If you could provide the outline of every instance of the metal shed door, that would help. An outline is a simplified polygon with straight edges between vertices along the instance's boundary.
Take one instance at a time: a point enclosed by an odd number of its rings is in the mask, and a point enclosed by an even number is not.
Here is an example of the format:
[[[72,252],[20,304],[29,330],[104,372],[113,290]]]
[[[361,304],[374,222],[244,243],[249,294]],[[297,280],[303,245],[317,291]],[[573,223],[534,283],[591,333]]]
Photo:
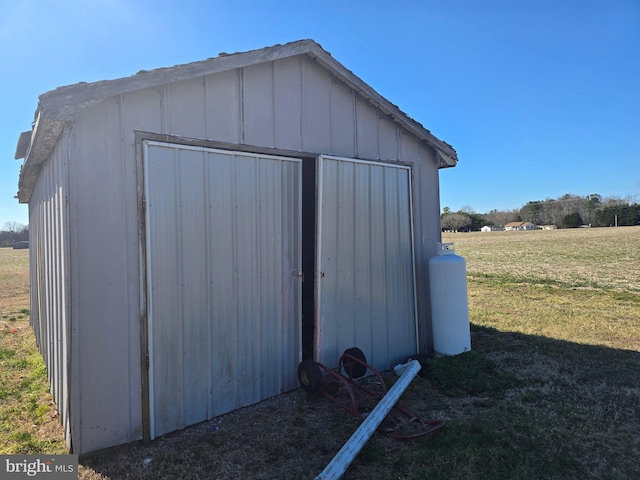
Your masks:
[[[319,163],[319,225],[317,254],[318,318],[316,337],[316,355],[319,361],[333,366],[346,348],[356,346],[362,349],[370,363],[381,369],[388,369],[408,355],[417,351],[414,257],[410,167],[321,156]]]
[[[144,142],[146,200],[147,294],[150,362],[149,381],[151,438],[253,403],[296,387],[296,369],[300,356],[301,279],[294,275],[301,267],[301,160],[192,147],[155,142]]]

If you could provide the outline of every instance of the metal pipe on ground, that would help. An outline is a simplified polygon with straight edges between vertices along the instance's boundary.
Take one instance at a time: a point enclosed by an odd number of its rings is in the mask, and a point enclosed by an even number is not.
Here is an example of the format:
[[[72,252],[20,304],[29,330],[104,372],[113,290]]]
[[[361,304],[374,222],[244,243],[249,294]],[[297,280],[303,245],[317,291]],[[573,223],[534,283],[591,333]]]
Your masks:
[[[402,394],[421,368],[420,363],[416,360],[412,360],[404,372],[396,382],[365,419],[323,471],[314,480],[337,480],[342,477],[346,470],[389,412],[394,406]]]

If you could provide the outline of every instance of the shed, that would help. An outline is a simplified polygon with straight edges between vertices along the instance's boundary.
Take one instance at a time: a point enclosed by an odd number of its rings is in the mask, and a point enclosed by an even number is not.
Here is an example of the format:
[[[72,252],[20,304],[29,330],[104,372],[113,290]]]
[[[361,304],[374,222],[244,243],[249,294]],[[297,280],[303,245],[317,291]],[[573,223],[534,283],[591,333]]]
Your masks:
[[[70,452],[82,453],[141,439],[151,439],[295,388],[297,363],[305,357],[333,364],[345,348],[359,346],[377,369],[386,370],[408,355],[431,350],[428,261],[435,253],[440,234],[438,169],[456,166],[456,151],[398,109],[311,40],[304,40],[136,74],[128,78],[63,86],[40,96],[32,130],[20,135],[15,158],[24,160],[19,181],[18,201],[29,204],[31,255],[31,320],[45,363]]]

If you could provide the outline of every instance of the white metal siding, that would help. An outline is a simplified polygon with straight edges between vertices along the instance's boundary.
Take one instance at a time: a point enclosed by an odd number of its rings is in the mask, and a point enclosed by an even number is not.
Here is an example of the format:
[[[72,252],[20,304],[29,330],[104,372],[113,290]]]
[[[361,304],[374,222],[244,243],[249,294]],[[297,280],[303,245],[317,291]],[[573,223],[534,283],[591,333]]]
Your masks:
[[[301,281],[291,273],[301,268],[301,165],[300,160],[148,142],[146,148],[148,294],[151,368],[152,437],[180,428],[253,403],[296,387],[296,368],[301,352],[300,337]]]
[[[54,153],[43,168],[39,184],[30,202],[30,226],[33,238],[41,238],[40,252],[32,244],[31,253],[48,272],[37,280],[32,272],[33,286],[40,282],[40,291],[32,291],[33,305],[42,302],[32,313],[33,324],[62,316],[71,323],[59,337],[70,354],[54,347],[60,366],[51,368],[51,380],[62,415],[70,415],[65,428],[70,430],[75,454],[142,439],[140,320],[146,313],[140,275],[145,266],[141,266],[138,203],[142,190],[142,172],[138,170],[135,131],[149,132],[234,143],[261,142],[256,146],[349,157],[363,157],[365,151],[370,158],[411,164],[415,180],[416,258],[418,291],[428,292],[427,260],[435,253],[435,244],[439,239],[438,174],[432,150],[371,106],[367,100],[306,55],[273,61],[261,68],[241,68],[112,97],[86,109],[64,132]],[[428,294],[418,296],[421,348],[429,346],[430,319]],[[221,409],[233,409],[237,400],[225,393],[234,386],[220,383],[217,398],[231,398]],[[212,241],[230,243],[228,231],[212,236],[210,227],[205,232]],[[216,303],[217,315],[228,315],[227,307]],[[212,376],[226,374],[221,360]],[[210,249],[223,249],[225,245],[211,244]],[[225,269],[234,259],[224,258]],[[230,332],[214,331],[221,338]],[[223,282],[223,278],[213,277],[208,280]],[[56,171],[46,168],[53,161]],[[38,333],[41,339],[48,333]]]
[[[347,348],[356,346],[362,349],[370,363],[378,368],[387,369],[406,356],[416,352],[416,321],[410,169],[404,166],[322,157],[320,161],[320,201],[319,208],[318,285],[319,303],[317,342],[317,356],[319,361],[331,365],[336,363],[340,354]]]
[[[419,316],[419,343],[421,352],[425,352],[433,348],[432,339],[431,308],[429,290],[428,260],[436,254],[436,243],[441,241],[438,171],[434,158],[435,153],[432,149],[421,146],[418,150],[418,156],[412,170],[414,182],[417,186],[414,193],[415,203],[414,202],[415,234],[416,276],[417,304]],[[404,137],[402,143],[409,141]]]
[[[70,446],[69,399],[69,372],[68,368],[70,337],[69,326],[69,288],[68,210],[67,205],[68,185],[66,171],[66,150],[68,135],[65,131],[58,142],[48,162],[44,164],[31,198],[29,212],[30,242],[30,283],[31,311],[30,320],[35,333],[37,343],[46,365],[52,394],[59,411],[65,434],[67,445]]]
[[[71,280],[70,289],[71,341],[71,401],[73,453],[82,453],[142,438],[140,343],[140,298],[137,190],[135,150],[127,148],[123,130],[131,125],[123,120],[123,109],[118,96],[86,110],[70,128],[69,166],[69,241]],[[128,150],[131,160],[126,162]]]

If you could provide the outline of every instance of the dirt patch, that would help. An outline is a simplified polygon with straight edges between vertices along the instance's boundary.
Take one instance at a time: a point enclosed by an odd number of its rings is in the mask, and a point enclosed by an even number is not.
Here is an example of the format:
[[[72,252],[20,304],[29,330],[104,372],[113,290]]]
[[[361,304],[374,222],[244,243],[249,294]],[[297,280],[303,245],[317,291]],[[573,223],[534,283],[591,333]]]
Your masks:
[[[147,445],[138,444],[106,450],[82,458],[81,479],[127,478],[154,479],[162,478],[279,479],[314,478],[323,470],[361,422],[323,397],[311,397],[299,389],[197,425],[175,434],[163,436]],[[408,451],[410,442],[429,442],[436,433],[408,442],[392,439],[381,433],[375,434],[343,478],[379,478],[391,475],[395,458],[400,458]],[[413,413],[424,418],[441,418],[451,402],[443,402],[425,378],[416,377],[399,403],[412,409]],[[397,379],[391,371],[384,375],[385,383],[391,384]]]

